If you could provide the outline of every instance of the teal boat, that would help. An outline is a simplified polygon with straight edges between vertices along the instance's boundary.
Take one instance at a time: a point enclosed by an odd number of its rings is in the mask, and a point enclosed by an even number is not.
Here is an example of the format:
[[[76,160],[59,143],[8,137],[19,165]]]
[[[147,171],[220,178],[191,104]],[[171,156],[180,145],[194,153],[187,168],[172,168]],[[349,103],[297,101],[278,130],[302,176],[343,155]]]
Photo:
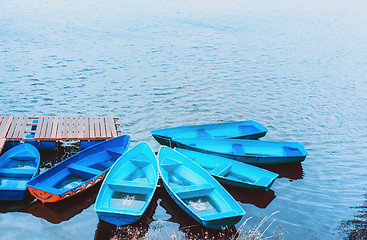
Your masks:
[[[185,138],[207,138],[242,139],[257,139],[265,136],[266,132],[268,131],[266,127],[262,126],[261,124],[251,120],[246,121],[242,121],[222,123],[206,124],[198,125],[184,126],[169,128],[154,130],[150,132],[158,142],[163,145],[172,146],[171,139],[176,137]]]
[[[168,147],[163,146],[159,149],[158,160],[163,184],[168,193],[177,204],[189,215],[204,227],[212,229],[221,230],[231,227],[240,221],[245,212],[232,196],[206,171],[187,157]]]
[[[117,226],[131,224],[139,220],[147,208],[153,197],[157,185],[159,173],[157,161],[154,153],[147,142],[142,142],[131,149],[118,159],[111,169],[103,183],[97,197],[95,205],[95,210],[101,220],[113,224]]]
[[[240,139],[212,139],[190,138],[173,138],[172,140],[177,147],[221,156],[245,163],[256,164],[281,164],[299,162],[304,161],[304,160],[308,154],[302,144],[298,142],[270,141],[259,141]]]
[[[186,156],[198,164],[208,172],[220,182],[231,186],[251,189],[255,190],[259,190],[268,191],[276,179],[279,175],[270,171],[254,166],[223,157],[208,154],[190,150],[177,148],[175,150]]]
[[[27,192],[27,183],[37,175],[39,169],[40,163],[40,156],[39,152],[36,147],[30,144],[21,144],[12,148],[3,154],[0,158],[0,200],[13,201],[19,201],[23,200]]]

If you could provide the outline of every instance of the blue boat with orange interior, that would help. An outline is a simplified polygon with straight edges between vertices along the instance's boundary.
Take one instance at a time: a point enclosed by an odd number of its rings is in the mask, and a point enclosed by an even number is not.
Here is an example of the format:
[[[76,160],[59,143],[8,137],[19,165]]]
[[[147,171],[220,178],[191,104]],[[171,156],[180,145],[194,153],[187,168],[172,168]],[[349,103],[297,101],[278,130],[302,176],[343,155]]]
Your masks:
[[[172,140],[177,147],[220,156],[246,163],[255,164],[281,164],[298,162],[302,162],[308,154],[302,144],[298,142],[274,141],[253,140],[239,139],[213,139],[191,138],[173,138]]]
[[[3,154],[0,158],[0,200],[4,201],[23,200],[27,192],[27,183],[33,178],[37,175],[39,169],[40,163],[40,156],[39,152],[36,147],[30,144],[22,144],[12,148]]]
[[[79,152],[37,176],[27,184],[29,192],[36,198],[44,203],[47,202],[56,202],[75,195],[93,186],[104,179],[108,171],[115,162],[128,148],[130,141],[130,135],[123,135],[118,137],[99,143]]]
[[[160,171],[163,184],[168,193],[177,204],[189,215],[204,227],[217,230],[222,230],[231,227],[240,221],[245,212],[233,197],[206,171],[196,163],[180,153],[166,146],[162,146],[159,151],[158,155]]]
[[[154,152],[146,142],[142,142],[137,145],[128,151],[121,157],[116,162],[112,167],[102,185],[97,197],[95,205],[95,209],[99,218],[106,222],[113,224],[117,226],[131,224],[139,220],[144,213],[152,199],[157,185],[159,173],[157,161]]]
[[[183,126],[168,128],[160,129],[151,131],[152,136],[162,145],[172,146],[171,138],[198,138],[233,139],[257,139],[263,137],[267,133],[268,129],[259,123],[251,120],[242,121],[219,123],[205,124],[197,125]]]
[[[220,182],[228,185],[238,187],[256,190],[268,191],[273,184],[275,180],[279,175],[270,171],[248,164],[236,161],[231,159],[218,156],[180,148],[175,148],[175,150],[186,156],[198,164],[208,172]]]

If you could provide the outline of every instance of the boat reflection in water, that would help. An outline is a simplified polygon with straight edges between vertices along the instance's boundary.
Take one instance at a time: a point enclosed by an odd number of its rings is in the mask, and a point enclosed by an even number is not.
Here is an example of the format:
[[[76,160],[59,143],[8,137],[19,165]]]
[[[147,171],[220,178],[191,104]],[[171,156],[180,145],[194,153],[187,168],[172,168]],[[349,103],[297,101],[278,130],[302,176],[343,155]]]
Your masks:
[[[135,223],[124,226],[116,226],[112,224],[105,222],[100,219],[96,230],[94,240],[117,239],[143,239],[147,236],[149,227],[153,220],[153,216],[155,212],[157,207],[157,203],[160,196],[157,190],[153,196],[153,197],[151,202],[146,210],[140,219]]]
[[[365,199],[365,200],[362,206],[352,207],[353,209],[357,209],[357,212],[352,219],[342,221],[338,229],[343,236],[343,239],[366,239],[367,233],[367,194],[364,195]]]
[[[260,165],[258,166],[265,169],[279,174],[279,177],[277,178],[289,178],[290,180],[294,180],[303,179],[304,174],[303,169],[301,163],[290,163],[286,164],[266,165]]]
[[[51,204],[44,204],[39,201],[35,201],[30,204],[27,211],[28,212],[37,217],[42,218],[46,220],[51,223],[56,224],[69,220],[91,206],[94,203],[100,187],[101,183],[97,183],[95,187],[86,190],[80,193],[77,197],[67,198],[62,201]]]
[[[231,194],[234,199],[242,203],[246,204],[250,204],[254,205],[259,208],[265,208],[276,198],[275,193],[273,190],[263,191],[254,190],[241,188],[225,185],[223,185],[227,191]]]
[[[179,231],[181,231],[186,239],[229,239],[233,238],[237,234],[237,230],[234,226],[223,231],[215,230],[208,229],[199,224],[177,205],[175,201],[171,198],[166,190],[162,186],[159,190],[162,201],[160,202],[160,206],[162,206],[171,217],[167,221],[177,223],[179,224]],[[178,239],[182,239],[179,236]],[[173,239],[175,238],[171,236]]]

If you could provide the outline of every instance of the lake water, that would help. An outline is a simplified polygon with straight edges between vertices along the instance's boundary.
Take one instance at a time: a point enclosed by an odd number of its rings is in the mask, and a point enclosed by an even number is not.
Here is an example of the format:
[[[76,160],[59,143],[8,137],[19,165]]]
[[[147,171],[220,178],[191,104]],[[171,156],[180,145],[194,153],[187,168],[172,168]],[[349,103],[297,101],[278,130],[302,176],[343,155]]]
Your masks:
[[[223,234],[209,232],[210,236],[224,239],[232,234],[250,217],[244,228],[255,227],[265,217],[279,211],[268,220],[260,230],[264,230],[274,220],[264,236],[269,236],[280,227],[287,232],[285,239],[338,239],[353,234],[352,228],[362,231],[366,224],[359,227],[354,220],[367,222],[361,213],[366,206],[367,180],[367,20],[367,4],[363,1],[293,1],[287,0],[264,1],[242,0],[226,1],[162,0],[112,1],[90,0],[18,1],[0,0],[0,115],[116,116],[120,118],[123,132],[131,135],[133,145],[146,140],[156,152],[160,146],[150,135],[150,130],[183,125],[255,119],[270,130],[263,140],[299,141],[304,145],[310,155],[300,164],[272,169],[281,175],[268,194],[238,189],[228,189],[247,212],[239,224]],[[0,224],[1,239],[108,239],[112,236],[126,237],[126,229],[117,229],[110,225],[99,221],[93,207],[97,189],[59,205],[44,205],[37,202],[1,205]],[[130,233],[172,240],[174,234],[183,234],[189,237],[202,237],[202,229],[191,220],[170,200],[165,190],[159,189],[149,210],[137,227],[129,226]],[[43,153],[43,161],[49,161],[56,158],[56,153]]]

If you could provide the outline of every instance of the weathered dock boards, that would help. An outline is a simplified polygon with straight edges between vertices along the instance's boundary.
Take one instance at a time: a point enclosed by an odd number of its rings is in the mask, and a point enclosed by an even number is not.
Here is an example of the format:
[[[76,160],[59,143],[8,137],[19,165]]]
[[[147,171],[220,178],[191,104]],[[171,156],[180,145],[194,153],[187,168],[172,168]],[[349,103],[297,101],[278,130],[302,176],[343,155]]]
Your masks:
[[[0,116],[0,152],[1,152],[6,141],[20,141],[24,140],[31,141],[31,140],[40,141],[81,140],[106,140],[117,136],[121,134],[121,129],[119,119],[111,116],[105,117],[66,117],[48,116],[38,117],[16,116]]]

